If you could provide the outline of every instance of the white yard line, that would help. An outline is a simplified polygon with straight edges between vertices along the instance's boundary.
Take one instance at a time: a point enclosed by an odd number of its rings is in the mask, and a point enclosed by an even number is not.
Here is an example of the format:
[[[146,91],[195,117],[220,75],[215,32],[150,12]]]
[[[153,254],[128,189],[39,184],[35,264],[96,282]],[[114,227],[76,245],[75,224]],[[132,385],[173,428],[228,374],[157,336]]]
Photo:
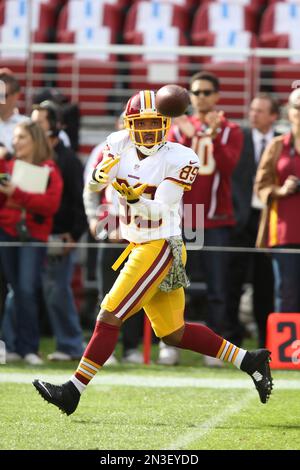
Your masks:
[[[126,386],[160,388],[161,387],[183,387],[223,389],[253,389],[255,391],[251,378],[245,375],[240,379],[207,378],[173,377],[168,376],[162,377],[157,375],[153,376],[134,375],[122,373],[116,374],[111,374],[107,373],[103,374],[100,373],[92,380],[91,385]],[[22,383],[27,384],[31,383],[34,379],[38,378],[44,381],[52,382],[57,384],[62,383],[70,379],[71,374],[43,374],[43,371],[31,373],[4,373],[0,365],[0,383]],[[274,381],[274,390],[289,390],[293,389],[300,390],[300,377],[299,380],[279,379]]]
[[[197,426],[192,430],[181,436],[170,444],[163,448],[163,450],[178,450],[187,449],[193,442],[197,441],[197,445],[201,439],[216,428],[220,423],[224,423],[228,419],[235,414],[239,412],[254,398],[252,393],[250,392],[245,394],[240,401],[233,403],[223,410],[218,414],[207,420],[203,422]]]

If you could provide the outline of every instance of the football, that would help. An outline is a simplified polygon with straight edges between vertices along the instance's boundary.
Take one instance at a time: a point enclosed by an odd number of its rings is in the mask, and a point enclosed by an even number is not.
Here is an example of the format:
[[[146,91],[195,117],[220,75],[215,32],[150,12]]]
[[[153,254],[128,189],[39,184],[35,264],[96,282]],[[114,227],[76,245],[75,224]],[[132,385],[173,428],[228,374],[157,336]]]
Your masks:
[[[156,107],[158,112],[165,116],[170,117],[176,117],[181,115],[185,112],[187,108],[190,103],[189,92],[184,88],[175,84],[169,84],[162,87],[157,91],[156,96]]]

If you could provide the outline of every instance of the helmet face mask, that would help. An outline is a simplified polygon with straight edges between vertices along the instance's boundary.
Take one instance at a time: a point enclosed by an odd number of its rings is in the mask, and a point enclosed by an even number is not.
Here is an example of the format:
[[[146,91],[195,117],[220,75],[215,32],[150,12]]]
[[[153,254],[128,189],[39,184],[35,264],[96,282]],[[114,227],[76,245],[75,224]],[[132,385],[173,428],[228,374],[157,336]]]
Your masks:
[[[136,94],[128,101],[125,112],[124,119],[125,128],[129,131],[130,138],[134,144],[143,154],[148,156],[155,154],[158,150],[165,142],[167,132],[170,128],[171,120],[170,118],[162,115],[155,109],[155,95],[153,91],[147,90],[143,90]]]

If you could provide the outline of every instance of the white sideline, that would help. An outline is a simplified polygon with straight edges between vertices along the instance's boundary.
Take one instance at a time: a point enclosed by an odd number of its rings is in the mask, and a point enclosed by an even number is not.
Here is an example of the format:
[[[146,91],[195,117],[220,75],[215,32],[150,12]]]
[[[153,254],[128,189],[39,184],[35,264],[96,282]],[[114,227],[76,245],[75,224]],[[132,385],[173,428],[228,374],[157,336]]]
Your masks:
[[[254,399],[253,395],[250,391],[239,401],[233,403],[223,410],[218,414],[196,426],[193,430],[181,436],[176,440],[161,450],[178,450],[187,449],[193,442],[198,441],[210,432],[214,430],[218,424],[226,422],[226,420],[236,413],[240,412],[243,407],[248,405],[249,401]]]
[[[159,388],[160,387],[193,387],[197,388],[248,389],[255,388],[250,378],[245,377],[240,379],[206,378],[174,377],[166,376],[162,377],[157,375],[135,375],[120,373],[116,374],[104,373],[100,373],[92,380],[91,385],[126,386]],[[44,381],[52,382],[57,384],[62,383],[70,379],[71,374],[44,374],[43,371],[31,373],[8,373],[2,372],[5,366],[0,366],[0,383],[20,383],[27,384],[31,383],[34,379],[39,378]],[[289,390],[293,389],[300,390],[300,380],[292,379],[274,379],[274,390]]]

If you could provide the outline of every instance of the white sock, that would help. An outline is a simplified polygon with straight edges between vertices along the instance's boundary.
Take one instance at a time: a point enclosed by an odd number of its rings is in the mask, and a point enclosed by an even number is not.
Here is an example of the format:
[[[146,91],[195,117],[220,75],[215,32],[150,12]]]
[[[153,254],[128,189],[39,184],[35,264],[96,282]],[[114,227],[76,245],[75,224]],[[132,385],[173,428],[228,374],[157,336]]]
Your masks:
[[[80,394],[82,394],[86,388],[86,385],[81,382],[73,375],[70,379],[70,380],[74,385],[76,387]]]
[[[247,351],[241,348],[239,348],[239,351],[233,363],[236,367],[240,369],[240,366],[242,362]]]

